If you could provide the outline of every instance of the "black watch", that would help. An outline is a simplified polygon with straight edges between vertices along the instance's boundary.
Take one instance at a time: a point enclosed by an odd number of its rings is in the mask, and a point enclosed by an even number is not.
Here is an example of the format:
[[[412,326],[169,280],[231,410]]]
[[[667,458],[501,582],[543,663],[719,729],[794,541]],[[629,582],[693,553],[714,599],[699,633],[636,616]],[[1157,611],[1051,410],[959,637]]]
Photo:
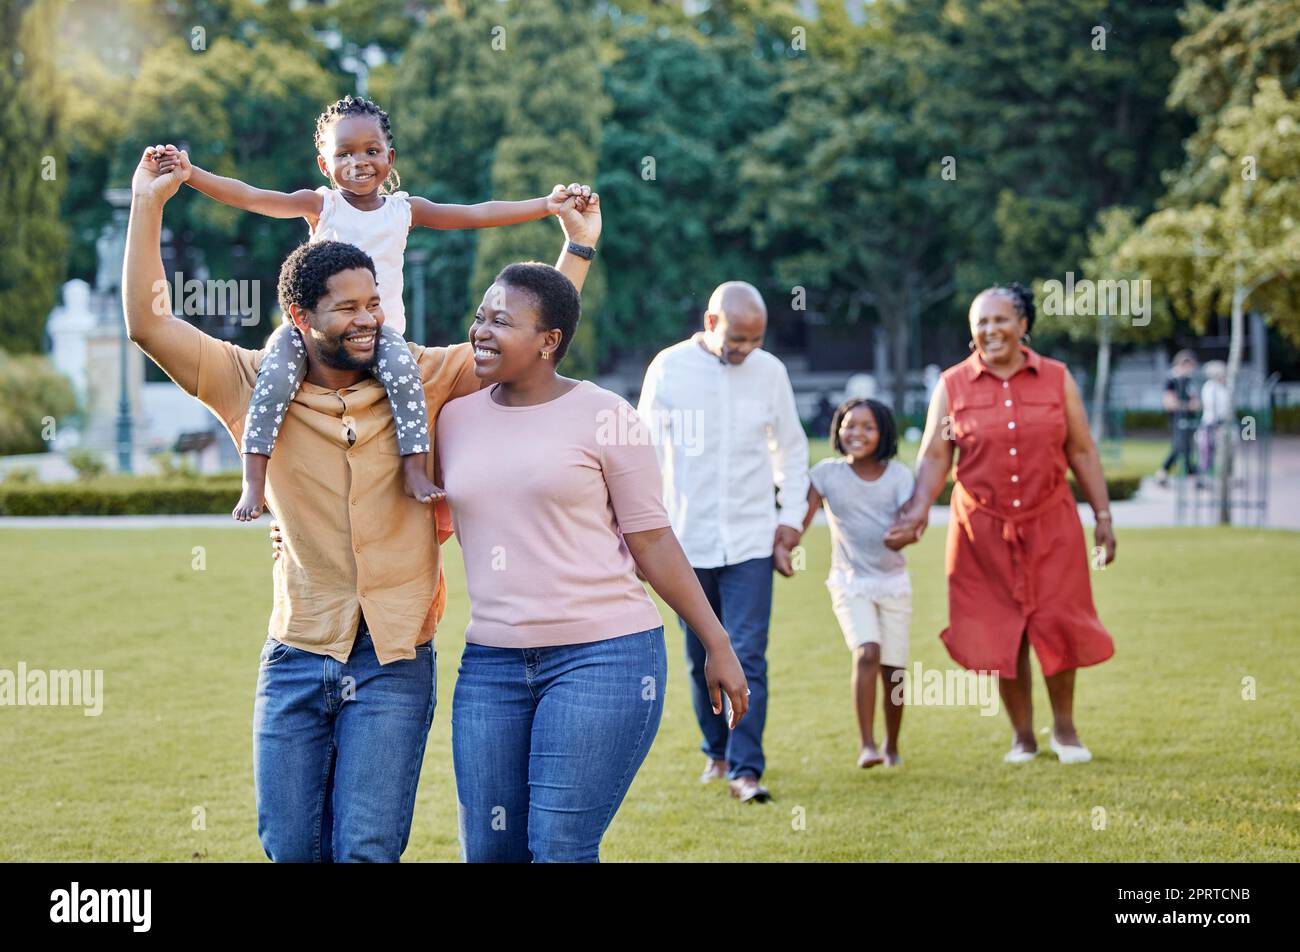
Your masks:
[[[566,250],[570,253],[589,261],[593,259],[595,254],[595,248],[591,246],[582,245],[570,240],[567,245]]]

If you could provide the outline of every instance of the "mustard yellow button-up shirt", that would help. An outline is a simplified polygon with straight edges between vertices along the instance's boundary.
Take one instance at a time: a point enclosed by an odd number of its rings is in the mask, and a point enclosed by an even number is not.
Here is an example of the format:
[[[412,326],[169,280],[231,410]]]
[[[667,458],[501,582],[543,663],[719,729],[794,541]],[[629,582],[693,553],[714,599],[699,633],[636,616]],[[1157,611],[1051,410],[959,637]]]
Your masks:
[[[404,493],[395,427],[384,387],[369,376],[354,386],[333,391],[304,381],[287,411],[268,467],[266,501],[282,528],[285,547],[273,570],[274,598],[268,633],[293,647],[347,661],[363,610],[380,664],[415,657],[415,647],[432,639],[447,601],[434,508],[417,502]],[[196,396],[221,420],[238,446],[263,353],[202,335],[196,352],[192,345],[154,354],[165,370],[179,361],[198,360]],[[445,347],[409,346],[421,372],[430,418],[430,478],[432,474],[434,422],[444,402],[479,389],[469,343]]]

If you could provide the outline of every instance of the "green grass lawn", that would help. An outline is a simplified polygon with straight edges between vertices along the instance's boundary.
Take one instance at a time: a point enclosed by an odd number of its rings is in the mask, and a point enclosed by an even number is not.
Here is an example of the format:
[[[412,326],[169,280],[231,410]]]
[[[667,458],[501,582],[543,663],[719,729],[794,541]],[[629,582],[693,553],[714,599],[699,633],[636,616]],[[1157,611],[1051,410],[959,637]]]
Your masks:
[[[849,662],[822,583],[828,559],[826,530],[812,529],[807,570],[793,580],[778,579],[769,655],[771,698],[766,741],[772,804],[740,806],[720,786],[697,783],[701,762],[675,622],[669,625],[670,675],[664,722],[651,752],[604,843],[606,860],[909,860],[1294,861],[1300,858],[1300,799],[1297,795],[1300,657],[1293,567],[1300,561],[1300,535],[1236,530],[1135,530],[1121,534],[1119,562],[1094,576],[1100,613],[1117,640],[1116,658],[1079,676],[1077,720],[1097,759],[1090,765],[1064,767],[1048,754],[1021,768],[1000,763],[1010,735],[1004,716],[984,717],[974,708],[913,707],[905,714],[901,770],[855,769],[856,735],[848,694]],[[72,708],[1,707],[0,860],[259,860],[250,761],[253,690],[270,601],[269,556],[264,533],[213,529],[156,531],[0,531],[8,619],[0,637],[0,668],[103,668],[107,701],[97,719]],[[439,641],[439,703],[424,766],[408,860],[455,860],[455,800],[449,738],[451,690],[467,614],[458,549],[448,550],[452,597]],[[936,635],[945,622],[941,530],[909,552],[916,593],[911,657],[929,667],[951,666]],[[1035,699],[1039,729],[1048,727],[1046,695],[1038,678]],[[1256,678],[1257,700],[1241,698],[1245,677]],[[194,546],[205,547],[206,570],[193,570]]]

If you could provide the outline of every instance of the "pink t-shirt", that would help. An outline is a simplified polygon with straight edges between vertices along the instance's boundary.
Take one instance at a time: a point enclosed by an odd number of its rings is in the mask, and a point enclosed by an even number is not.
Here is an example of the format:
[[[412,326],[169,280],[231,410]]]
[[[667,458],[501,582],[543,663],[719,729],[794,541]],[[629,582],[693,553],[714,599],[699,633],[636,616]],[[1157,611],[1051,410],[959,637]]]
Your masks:
[[[584,380],[554,401],[527,407],[505,407],[492,400],[490,387],[446,404],[438,415],[436,446],[456,532],[464,557],[471,613],[466,642],[495,647],[527,648],[593,642],[662,626],[658,611],[635,574],[635,564],[620,534],[669,527],[655,451],[634,409],[617,395]]]

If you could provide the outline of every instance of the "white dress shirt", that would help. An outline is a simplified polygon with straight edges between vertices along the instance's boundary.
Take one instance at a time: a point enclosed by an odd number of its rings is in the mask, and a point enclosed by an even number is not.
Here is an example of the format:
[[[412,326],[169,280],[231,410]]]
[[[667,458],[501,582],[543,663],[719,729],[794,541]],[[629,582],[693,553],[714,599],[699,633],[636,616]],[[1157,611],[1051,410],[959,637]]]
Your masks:
[[[647,369],[637,414],[651,430],[663,478],[665,507],[691,566],[698,568],[714,568],[772,555],[777,523],[801,530],[807,506],[809,445],[797,414],[792,388],[783,363],[765,350],[755,350],[739,365],[724,363],[693,338],[659,352]]]

